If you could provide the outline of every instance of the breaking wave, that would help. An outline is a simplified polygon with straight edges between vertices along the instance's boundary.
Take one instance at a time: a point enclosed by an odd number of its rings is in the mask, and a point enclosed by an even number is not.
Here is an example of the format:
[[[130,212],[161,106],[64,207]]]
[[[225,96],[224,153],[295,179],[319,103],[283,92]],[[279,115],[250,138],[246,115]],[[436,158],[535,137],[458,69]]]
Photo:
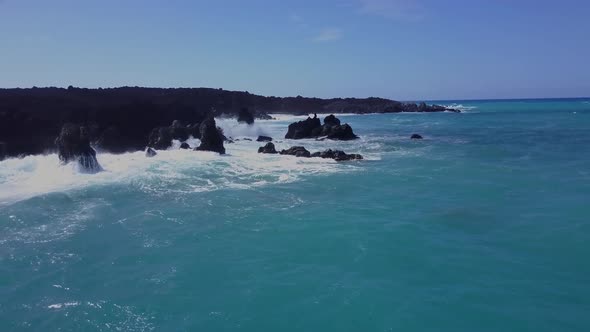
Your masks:
[[[451,103],[453,104],[443,105],[442,106],[449,108],[460,110],[462,112],[469,112],[474,110],[478,108],[477,106],[467,105],[456,103]]]
[[[75,163],[61,165],[56,154],[28,156],[20,159],[10,159],[0,162],[0,206],[48,193],[74,190],[94,186],[121,184],[130,186],[153,195],[184,194],[230,188],[245,189],[263,185],[292,182],[307,176],[353,171],[364,167],[358,163],[338,163],[332,160],[317,158],[297,158],[293,156],[258,154],[257,149],[263,144],[255,141],[258,135],[266,135],[274,137],[277,150],[285,149],[295,145],[304,145],[309,151],[317,151],[329,148],[339,148],[351,153],[363,153],[366,141],[342,142],[307,140],[292,141],[280,139],[284,134],[287,123],[275,120],[259,121],[253,125],[238,124],[234,119],[219,119],[218,124],[228,137],[233,137],[237,142],[226,145],[226,155],[209,152],[177,149],[181,144],[177,140],[169,150],[161,151],[153,158],[146,158],[143,151],[120,154],[98,153],[97,158],[104,171],[94,174],[86,174],[80,171]],[[199,139],[190,138],[187,142],[193,147],[199,144]],[[378,159],[378,155],[368,155],[369,159]]]

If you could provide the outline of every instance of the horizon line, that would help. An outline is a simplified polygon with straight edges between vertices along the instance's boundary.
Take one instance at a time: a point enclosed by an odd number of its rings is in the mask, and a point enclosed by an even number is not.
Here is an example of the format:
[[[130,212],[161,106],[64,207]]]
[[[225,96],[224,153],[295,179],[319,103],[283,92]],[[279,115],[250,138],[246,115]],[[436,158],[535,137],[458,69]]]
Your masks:
[[[242,92],[256,95],[266,97],[293,98],[301,97],[306,98],[333,99],[341,99],[354,98],[358,99],[379,98],[402,102],[442,102],[465,101],[502,101],[525,100],[539,100],[572,99],[590,99],[590,96],[562,97],[521,97],[499,98],[445,98],[441,99],[435,98],[398,99],[394,99],[387,97],[370,96],[366,97],[345,97],[341,96],[337,97],[328,97],[306,96],[299,95],[281,96],[252,93],[248,90],[229,90],[224,88],[208,87],[204,86],[194,87],[179,86],[175,87],[147,86],[130,85],[101,87],[80,87],[71,85],[65,86],[34,86],[28,87],[0,87],[0,90],[21,90],[44,89],[63,89],[67,90],[70,87],[77,89],[86,89],[90,90],[109,89],[132,88],[159,89],[207,89],[220,90],[232,92]]]

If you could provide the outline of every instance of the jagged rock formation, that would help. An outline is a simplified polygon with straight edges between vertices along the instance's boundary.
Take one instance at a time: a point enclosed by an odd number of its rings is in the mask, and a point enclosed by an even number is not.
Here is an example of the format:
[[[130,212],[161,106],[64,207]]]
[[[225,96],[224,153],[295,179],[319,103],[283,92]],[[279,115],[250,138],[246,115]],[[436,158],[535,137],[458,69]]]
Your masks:
[[[149,136],[148,146],[159,150],[163,150],[169,148],[172,144],[172,140],[176,140],[183,141],[187,140],[190,137],[188,136],[199,137],[200,129],[195,129],[196,125],[191,125],[187,126],[182,122],[178,120],[174,120],[170,126],[166,127],[162,127],[154,128],[151,132]]]
[[[225,149],[223,145],[224,140],[224,136],[222,130],[216,126],[216,123],[213,117],[210,117],[201,123],[200,129],[201,137],[200,136],[201,144],[194,150],[201,151],[210,151],[217,152],[220,154],[225,154]]]
[[[71,162],[77,162],[83,171],[93,173],[102,170],[96,158],[96,152],[90,145],[87,129],[78,125],[70,123],[68,123],[63,126],[59,136],[54,140],[57,147],[59,160],[64,164]]]
[[[157,155],[157,152],[153,149],[149,147],[147,147],[145,152],[145,156],[149,158],[149,157],[153,157]]]
[[[275,146],[272,142],[268,142],[265,146],[261,147],[258,149],[258,153],[273,154],[277,154],[278,152],[276,151]]]
[[[305,157],[309,158],[312,154],[306,149],[302,146],[295,146],[285,150],[281,150],[278,154],[285,155],[293,155],[297,157]]]
[[[159,127],[153,129],[149,136],[148,146],[160,150],[164,150],[168,148],[172,145],[172,136],[169,127]]]
[[[338,125],[332,126],[324,125],[322,131],[322,135],[327,137],[328,139],[337,140],[351,140],[359,138],[354,134],[352,128],[347,123],[343,125]]]
[[[305,120],[293,123],[288,126],[288,131],[284,138],[293,139],[299,139],[317,137],[321,134],[321,122],[315,113],[313,118],[309,117]]]
[[[364,159],[363,158],[360,154],[347,154],[344,152],[340,150],[333,150],[329,149],[324,151],[311,154],[311,157],[316,157],[333,159],[337,161],[360,160]]]
[[[361,160],[364,158],[359,154],[347,154],[343,151],[339,150],[334,150],[330,149],[323,151],[319,152],[311,153],[306,149],[302,146],[295,146],[285,150],[278,152],[282,155],[292,155],[297,157],[316,158],[333,159],[337,161]],[[267,146],[259,148],[258,153],[268,153],[270,152],[263,152],[267,147],[271,143],[267,143]],[[272,145],[272,150],[274,150],[274,145]]]
[[[252,113],[251,114],[247,108],[241,108],[240,112],[239,110],[237,121],[241,123],[246,123],[250,125],[254,123],[254,117]]]
[[[330,126],[337,126],[341,124],[340,120],[335,116],[332,114],[324,118],[324,124]]]
[[[327,116],[324,120],[324,125],[321,125],[320,121],[315,113],[313,118],[309,117],[305,120],[293,123],[289,125],[287,135],[286,133],[285,138],[294,139],[311,138],[324,137],[335,140],[350,140],[358,138],[353,132],[352,128],[347,124],[341,125],[340,120],[333,115]]]

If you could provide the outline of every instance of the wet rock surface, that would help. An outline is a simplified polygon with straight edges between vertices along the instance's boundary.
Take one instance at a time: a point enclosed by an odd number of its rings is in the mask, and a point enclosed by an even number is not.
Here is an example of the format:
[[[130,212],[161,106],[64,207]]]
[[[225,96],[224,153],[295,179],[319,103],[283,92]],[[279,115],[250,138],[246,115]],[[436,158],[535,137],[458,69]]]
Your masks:
[[[67,123],[62,128],[59,136],[56,138],[55,143],[57,147],[59,160],[64,164],[72,162],[77,162],[83,171],[88,172],[98,172],[102,169],[96,158],[96,152],[90,145],[87,129],[79,125],[71,123]]]
[[[145,156],[149,158],[152,157],[156,156],[157,154],[157,152],[153,149],[149,147],[147,147],[145,152]]]
[[[302,146],[295,146],[285,150],[281,150],[279,153],[282,155],[292,155],[298,157],[305,157],[309,158],[312,154],[306,149]]]
[[[275,154],[279,153],[275,150],[275,146],[273,143],[269,142],[264,146],[258,149],[258,153]]]
[[[257,136],[259,137],[255,140],[258,142],[269,142],[273,140],[272,137],[266,136]]]
[[[339,150],[333,150],[329,149],[321,152],[316,152],[311,155],[311,157],[327,158],[336,160],[337,161],[360,160],[364,159],[363,158],[360,154],[347,154],[343,151]]]
[[[217,152],[220,154],[225,154],[225,148],[223,144],[225,136],[223,134],[222,130],[216,126],[215,118],[210,117],[201,123],[200,130],[201,136],[200,138],[201,142],[199,146],[194,149],[200,151],[210,151]]]
[[[322,125],[320,121],[314,113],[314,117],[309,117],[305,120],[293,123],[289,125],[287,134],[284,137],[288,139],[295,139],[314,138],[325,137],[334,140],[352,140],[358,138],[354,133],[351,127],[347,124],[341,125],[341,121],[332,114],[328,116],[324,119],[324,124]]]

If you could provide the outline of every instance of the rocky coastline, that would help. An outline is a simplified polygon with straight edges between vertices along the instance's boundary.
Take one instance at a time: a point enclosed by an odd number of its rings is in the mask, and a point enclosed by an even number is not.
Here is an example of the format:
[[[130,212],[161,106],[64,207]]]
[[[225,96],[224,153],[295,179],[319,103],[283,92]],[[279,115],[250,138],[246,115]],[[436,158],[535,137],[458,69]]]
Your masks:
[[[66,88],[0,89],[0,159],[52,152],[58,152],[63,163],[72,161],[72,156],[84,156],[82,164],[91,167],[96,151],[114,153],[143,150],[149,147],[153,152],[171,147],[172,140],[184,141],[190,136],[201,139],[201,144],[195,150],[225,153],[223,142],[230,142],[215,124],[215,117],[233,117],[245,125],[251,124],[257,119],[270,119],[269,113],[278,113],[299,115],[313,113],[329,113],[334,115],[325,118],[323,125],[316,116],[290,125],[284,138],[291,139],[311,138],[322,139],[347,140],[358,138],[348,124],[341,124],[334,114],[347,113],[460,112],[443,106],[400,102],[379,98],[343,98],[329,99],[294,97],[266,97],[243,92],[204,88],[186,89],[169,89],[129,87],[106,89],[86,89],[70,87]],[[183,148],[194,148],[184,144]],[[265,143],[269,138],[261,138]]]

